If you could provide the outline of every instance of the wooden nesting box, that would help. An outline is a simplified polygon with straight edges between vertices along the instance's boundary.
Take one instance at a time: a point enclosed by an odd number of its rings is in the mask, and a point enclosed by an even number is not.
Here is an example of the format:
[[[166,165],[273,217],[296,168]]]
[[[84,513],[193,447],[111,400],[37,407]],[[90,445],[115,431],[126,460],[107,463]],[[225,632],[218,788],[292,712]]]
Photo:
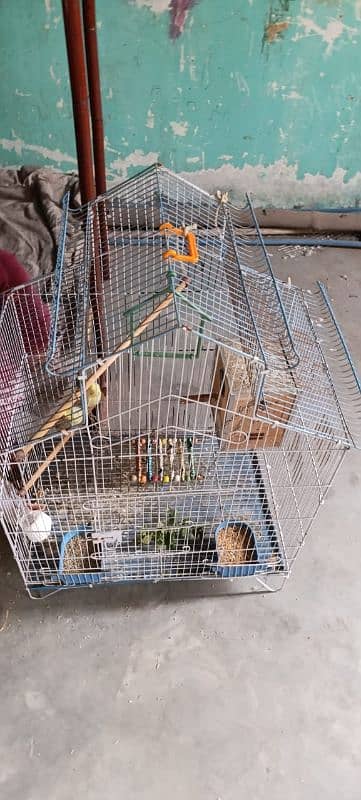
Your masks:
[[[288,423],[296,398],[296,387],[292,377],[287,373],[268,370],[262,393],[256,408],[258,385],[261,378],[259,368],[245,358],[220,347],[218,351],[212,389],[212,401],[215,419],[216,432],[222,442],[221,449],[249,449],[279,447],[286,431],[274,423]],[[267,417],[269,422],[261,421],[256,415]]]

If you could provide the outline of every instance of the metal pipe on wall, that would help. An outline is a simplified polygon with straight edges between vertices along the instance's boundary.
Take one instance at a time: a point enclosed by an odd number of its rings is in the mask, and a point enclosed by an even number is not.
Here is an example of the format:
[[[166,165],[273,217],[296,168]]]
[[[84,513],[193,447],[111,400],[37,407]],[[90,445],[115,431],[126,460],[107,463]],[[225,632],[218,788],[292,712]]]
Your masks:
[[[84,41],[87,64],[88,83],[93,141],[93,153],[96,193],[98,197],[106,192],[106,177],[103,118],[99,65],[96,20],[96,5],[95,0],[82,0],[83,16]],[[94,221],[94,231],[95,245],[99,250],[103,280],[109,280],[109,251],[106,212],[105,202],[98,201],[98,216]]]
[[[93,141],[94,166],[96,193],[97,195],[104,194],[106,190],[106,176],[104,142],[104,133],[100,81],[96,21],[96,11],[95,0],[82,0],[83,15],[84,37],[87,67],[89,95]]]
[[[92,143],[87,73],[82,21],[81,8],[79,0],[62,0],[63,14],[72,98],[79,176],[80,190],[82,205],[96,199],[96,189],[94,176]],[[90,272],[90,301],[93,317],[97,354],[101,358],[104,353],[105,313],[104,315],[103,282],[98,235],[94,232],[93,244],[94,252]]]
[[[62,0],[63,15],[69,70],[72,99],[77,154],[81,200],[82,204],[86,203],[95,198],[96,194],[93,165],[92,143],[90,123],[88,90],[86,64],[84,54],[83,29],[80,5],[78,0]]]

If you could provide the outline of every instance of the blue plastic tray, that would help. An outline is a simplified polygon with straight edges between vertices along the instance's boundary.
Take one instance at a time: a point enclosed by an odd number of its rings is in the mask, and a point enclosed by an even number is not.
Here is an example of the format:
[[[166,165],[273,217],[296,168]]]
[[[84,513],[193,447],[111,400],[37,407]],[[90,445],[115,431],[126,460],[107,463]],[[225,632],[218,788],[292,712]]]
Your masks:
[[[218,536],[222,530],[230,525],[246,526],[254,539],[251,545],[254,550],[256,555],[256,560],[249,562],[245,562],[239,565],[215,565],[215,570],[219,576],[224,578],[247,577],[273,569],[273,565],[268,562],[271,555],[270,548],[270,539],[262,533],[262,539],[256,536],[250,524],[244,520],[234,520],[228,519],[219,524],[215,532],[216,546],[218,542]]]
[[[70,573],[64,573],[63,569],[65,552],[67,546],[70,540],[76,536],[90,532],[90,528],[86,525],[82,525],[68,532],[63,536],[60,547],[59,570],[59,578],[62,584],[69,586],[92,584],[97,584],[103,582],[105,578],[105,573],[96,570],[88,572]]]

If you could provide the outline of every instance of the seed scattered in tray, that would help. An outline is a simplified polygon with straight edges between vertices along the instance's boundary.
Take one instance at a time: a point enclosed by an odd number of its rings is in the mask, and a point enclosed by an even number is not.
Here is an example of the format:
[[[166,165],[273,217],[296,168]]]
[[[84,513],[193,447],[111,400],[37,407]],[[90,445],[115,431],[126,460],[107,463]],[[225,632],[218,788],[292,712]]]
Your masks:
[[[94,569],[95,563],[90,559],[89,544],[89,540],[82,536],[79,535],[72,538],[67,545],[65,550],[63,564],[63,573],[77,573]]]
[[[253,535],[247,525],[233,526],[229,525],[219,533],[217,541],[217,546],[219,558],[219,563],[223,565],[236,564],[241,564],[245,562],[254,561],[256,557]]]

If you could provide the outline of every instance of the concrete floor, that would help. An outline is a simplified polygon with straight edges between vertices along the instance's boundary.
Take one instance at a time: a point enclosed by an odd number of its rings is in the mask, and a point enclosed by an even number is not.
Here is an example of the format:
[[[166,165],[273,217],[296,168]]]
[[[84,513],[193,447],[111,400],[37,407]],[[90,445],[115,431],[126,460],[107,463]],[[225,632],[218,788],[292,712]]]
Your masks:
[[[197,800],[314,800],[360,799],[361,768],[361,599],[359,590],[361,489],[361,454],[349,453],[284,590],[273,595],[217,596],[214,589],[207,598],[187,584],[84,590],[59,594],[45,601],[31,601],[25,593],[5,541],[1,543],[0,578],[0,662],[1,676],[0,795],[7,800],[100,800],[145,800],[184,800],[189,794]],[[272,259],[277,272],[306,286],[317,278],[326,282],[359,368],[361,364],[361,255],[356,251],[318,250],[310,257],[283,258],[277,252]]]

